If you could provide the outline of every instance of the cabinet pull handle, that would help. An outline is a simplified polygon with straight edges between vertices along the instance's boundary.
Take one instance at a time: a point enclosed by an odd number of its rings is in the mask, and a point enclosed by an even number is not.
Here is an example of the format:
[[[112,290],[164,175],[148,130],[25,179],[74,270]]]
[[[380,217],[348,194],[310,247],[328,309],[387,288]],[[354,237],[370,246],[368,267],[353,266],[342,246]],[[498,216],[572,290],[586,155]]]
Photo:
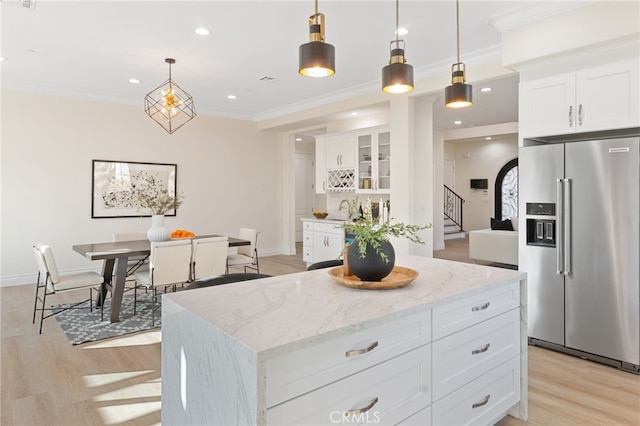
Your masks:
[[[345,413],[348,416],[361,414],[366,412],[370,410],[378,401],[378,397],[376,397],[368,403],[366,406],[358,409],[350,410]]]
[[[573,106],[569,106],[569,126],[572,127],[573,125]]]
[[[487,309],[490,305],[490,302],[487,302],[480,306],[476,306],[472,307],[471,311],[474,312]]]
[[[490,394],[489,394],[485,396],[482,401],[472,404],[472,409],[478,408],[483,406],[487,404],[488,403],[490,398]]]
[[[578,107],[578,123],[581,127],[583,123],[583,106],[581,103]]]
[[[478,349],[472,350],[472,355],[483,353],[487,351],[490,347],[490,343],[487,343],[485,346],[480,349]]]
[[[346,352],[345,355],[347,357],[357,356],[371,351],[377,347],[378,345],[378,341],[376,341],[367,347],[362,349],[352,350]]]

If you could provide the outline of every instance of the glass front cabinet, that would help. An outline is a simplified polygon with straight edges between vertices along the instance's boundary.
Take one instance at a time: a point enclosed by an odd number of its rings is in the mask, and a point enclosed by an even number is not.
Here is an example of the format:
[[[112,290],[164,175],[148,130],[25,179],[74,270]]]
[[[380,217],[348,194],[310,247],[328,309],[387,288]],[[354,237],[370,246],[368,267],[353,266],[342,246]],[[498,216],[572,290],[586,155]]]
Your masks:
[[[358,179],[356,193],[365,193],[386,194],[390,193],[390,161],[391,157],[390,142],[390,135],[389,126],[367,129],[357,133],[357,173]]]

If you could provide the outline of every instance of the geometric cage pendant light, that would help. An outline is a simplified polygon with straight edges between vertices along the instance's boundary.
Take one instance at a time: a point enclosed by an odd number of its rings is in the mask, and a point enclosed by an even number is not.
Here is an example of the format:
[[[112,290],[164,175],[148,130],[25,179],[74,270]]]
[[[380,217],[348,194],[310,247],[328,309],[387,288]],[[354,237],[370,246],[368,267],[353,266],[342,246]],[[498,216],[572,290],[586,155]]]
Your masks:
[[[472,105],[472,85],[466,84],[465,65],[460,61],[459,8],[459,0],[456,0],[456,20],[457,42],[457,63],[452,65],[452,84],[445,89],[445,106],[451,108],[460,108]]]
[[[390,57],[389,64],[382,68],[382,90],[387,93],[405,93],[414,90],[413,66],[406,63],[406,59],[404,55],[404,40],[398,39],[399,21],[399,0],[396,0],[396,39],[390,42]]]
[[[175,63],[175,59],[170,58],[166,58],[165,62],[169,64],[169,78],[145,96],[145,112],[171,135],[174,132],[196,116],[195,107],[192,96],[186,92],[171,79],[171,65]]]
[[[325,28],[324,14],[318,12],[318,0],[315,0],[315,11],[314,15],[310,16],[308,21],[309,29],[309,42],[299,46],[299,74],[311,77],[324,77],[333,75],[335,72],[335,49],[333,45],[324,42]]]

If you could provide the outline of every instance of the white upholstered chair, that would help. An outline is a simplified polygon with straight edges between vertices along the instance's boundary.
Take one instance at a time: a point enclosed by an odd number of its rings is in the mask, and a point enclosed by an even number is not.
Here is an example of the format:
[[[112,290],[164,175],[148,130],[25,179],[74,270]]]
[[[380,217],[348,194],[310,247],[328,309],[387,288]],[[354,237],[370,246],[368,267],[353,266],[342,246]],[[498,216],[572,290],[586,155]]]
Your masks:
[[[134,275],[136,283],[134,291],[134,314],[136,313],[137,295],[137,288],[141,286],[152,291],[152,326],[155,326],[155,313],[157,303],[158,289],[164,286],[165,292],[167,287],[174,287],[178,284],[182,284],[189,281],[191,268],[191,240],[187,239],[185,240],[179,240],[160,242],[152,242],[150,252],[149,269],[142,269],[137,271]]]
[[[230,253],[227,257],[227,272],[229,272],[229,266],[243,266],[245,274],[248,268],[252,269],[259,273],[259,262],[257,250],[257,241],[259,233],[257,230],[248,228],[240,228],[239,234],[238,238],[250,241],[251,245],[239,246],[236,253]]]
[[[225,274],[226,270],[226,262],[228,251],[228,236],[218,237],[198,238],[192,240],[192,258],[191,279],[192,281],[206,278],[210,278]]]
[[[74,308],[88,301],[90,310],[93,311],[93,288],[101,292],[104,281],[103,276],[95,272],[86,272],[64,275],[60,275],[50,246],[42,244],[37,244],[33,246],[34,253],[38,266],[38,275],[36,285],[33,316],[33,323],[35,323],[36,313],[39,309],[41,313],[39,332],[40,335],[42,331],[43,320],[66,310]],[[62,309],[55,307],[46,307],[47,296],[57,293],[63,293],[75,290],[89,288],[89,298]],[[45,316],[45,310],[51,310],[50,314]],[[42,303],[38,309],[38,301]]]
[[[143,240],[147,240],[147,234],[144,232],[122,232],[120,233],[113,233],[112,238],[112,242],[128,241]],[[138,269],[144,266],[147,266],[149,256],[135,256],[129,258],[127,268],[127,278],[131,277]]]

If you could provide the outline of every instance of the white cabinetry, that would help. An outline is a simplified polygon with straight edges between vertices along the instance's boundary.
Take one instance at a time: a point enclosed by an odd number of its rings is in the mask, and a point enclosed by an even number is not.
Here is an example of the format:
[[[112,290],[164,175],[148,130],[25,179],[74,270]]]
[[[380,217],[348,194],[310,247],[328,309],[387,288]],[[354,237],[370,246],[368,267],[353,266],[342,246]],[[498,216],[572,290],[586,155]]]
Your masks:
[[[327,165],[327,169],[352,169],[355,165],[355,136],[353,132],[340,134],[328,135],[326,141]]]
[[[521,138],[538,137],[623,128],[640,126],[640,112],[639,108],[640,98],[638,60],[634,59],[590,68],[575,72],[523,82],[520,88],[520,117],[519,122]]]
[[[433,313],[432,372],[433,394],[432,421],[436,425],[492,424],[501,418],[520,398],[520,304],[519,285],[513,284],[506,287],[434,308]]]
[[[430,311],[426,311],[328,341],[277,357],[266,363],[267,387],[267,425],[301,424],[364,423],[397,424],[418,412],[422,413],[423,426],[429,424],[430,418],[423,410],[431,405],[431,389]]]
[[[344,248],[344,231],[339,227],[341,222],[326,222],[322,223],[311,220],[303,220],[303,260],[308,264],[314,263],[325,260],[338,259]]]
[[[390,166],[391,162],[390,139],[390,132],[388,127],[382,127],[380,128],[375,128],[356,133],[357,153],[357,166],[356,173],[358,177],[356,193],[390,193]]]

